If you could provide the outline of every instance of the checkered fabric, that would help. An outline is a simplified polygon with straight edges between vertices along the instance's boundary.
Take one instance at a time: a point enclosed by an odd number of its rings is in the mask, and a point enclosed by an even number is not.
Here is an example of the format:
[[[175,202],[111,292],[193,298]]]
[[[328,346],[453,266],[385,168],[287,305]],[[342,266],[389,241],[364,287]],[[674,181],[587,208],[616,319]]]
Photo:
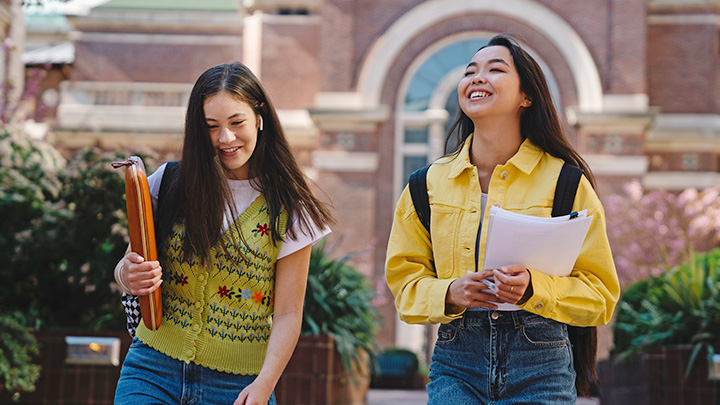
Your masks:
[[[121,301],[125,311],[127,319],[127,323],[126,327],[130,335],[134,337],[137,328],[140,322],[141,316],[139,301],[138,296],[124,293],[122,295]]]

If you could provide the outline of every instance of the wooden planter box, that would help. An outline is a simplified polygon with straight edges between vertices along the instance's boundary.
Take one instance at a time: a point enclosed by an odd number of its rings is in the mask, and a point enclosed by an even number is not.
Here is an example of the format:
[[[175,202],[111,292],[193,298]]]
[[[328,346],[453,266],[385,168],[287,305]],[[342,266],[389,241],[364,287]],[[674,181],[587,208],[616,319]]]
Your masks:
[[[85,331],[40,331],[34,333],[40,349],[39,361],[42,368],[40,377],[36,384],[36,390],[31,393],[21,393],[20,404],[71,404],[75,405],[94,404],[113,404],[115,389],[120,373],[120,367],[130,345],[131,339],[127,332],[101,332]],[[120,366],[82,365],[65,363],[67,348],[65,341],[65,336],[76,336],[115,337],[120,338],[121,345],[120,352]],[[16,404],[5,395],[0,395],[0,404]]]
[[[326,405],[340,405],[365,404],[370,381],[370,373],[367,367],[358,370],[354,370],[355,382],[343,367],[333,339],[327,335],[319,336],[301,336],[294,352],[284,372],[279,381],[275,391],[279,404]]]
[[[116,337],[121,339],[120,360],[121,365],[131,343],[131,337],[125,332],[61,331],[42,331],[35,333],[40,349],[41,375],[36,384],[36,390],[31,393],[22,393],[19,404],[47,404],[58,405],[63,404],[82,405],[89,404],[108,405],[112,404],[121,366],[78,365],[65,363],[67,348],[65,336],[93,336]],[[346,405],[365,404],[370,380],[370,373],[368,367],[354,371],[356,383],[352,381],[350,375],[343,367],[331,336],[302,336],[290,361],[276,388],[276,395],[280,404],[327,405],[341,404]],[[0,404],[15,404],[10,397],[0,392]]]
[[[708,371],[706,358],[703,353],[699,358],[690,376],[685,378],[686,367],[692,352],[689,346],[658,346],[646,350],[618,364],[614,364],[612,359],[598,363],[598,372],[600,380],[600,396],[602,404],[623,405],[705,405],[720,404],[720,381],[708,379]]]

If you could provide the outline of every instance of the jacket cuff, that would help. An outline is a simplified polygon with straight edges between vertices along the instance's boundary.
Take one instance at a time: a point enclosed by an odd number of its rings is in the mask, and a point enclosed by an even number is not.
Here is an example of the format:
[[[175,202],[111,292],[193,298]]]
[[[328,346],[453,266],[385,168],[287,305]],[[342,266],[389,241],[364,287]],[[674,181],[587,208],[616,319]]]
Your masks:
[[[515,304],[523,309],[547,318],[551,317],[555,310],[555,298],[553,277],[540,272],[528,269],[531,277],[532,295],[523,303]]]
[[[429,307],[430,321],[432,323],[447,323],[462,316],[466,309],[467,308],[451,304],[446,303],[445,300],[449,286],[456,279],[441,279],[436,281],[437,284],[433,288],[429,302],[430,308]]]

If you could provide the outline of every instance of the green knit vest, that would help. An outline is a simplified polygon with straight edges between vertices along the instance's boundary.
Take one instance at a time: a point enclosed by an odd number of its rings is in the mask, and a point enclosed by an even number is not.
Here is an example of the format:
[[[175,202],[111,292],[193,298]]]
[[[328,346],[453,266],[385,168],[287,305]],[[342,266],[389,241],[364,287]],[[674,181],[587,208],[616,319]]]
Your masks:
[[[212,249],[212,267],[210,271],[194,259],[188,262],[182,260],[182,241],[185,227],[181,224],[174,225],[161,265],[163,269],[162,297],[163,305],[163,318],[161,326],[153,333],[141,322],[136,334],[140,340],[159,351],[178,360],[195,363],[212,369],[235,374],[258,375],[264,361],[271,328],[271,318],[273,311],[275,268],[281,243],[273,244],[270,232],[270,219],[265,199],[262,193],[236,220],[248,245],[243,244],[234,225],[227,232],[232,232],[231,237],[222,239]],[[286,214],[280,217],[280,233],[285,234]],[[225,243],[226,248],[233,260],[223,250],[221,243]],[[240,251],[248,259],[243,261]]]

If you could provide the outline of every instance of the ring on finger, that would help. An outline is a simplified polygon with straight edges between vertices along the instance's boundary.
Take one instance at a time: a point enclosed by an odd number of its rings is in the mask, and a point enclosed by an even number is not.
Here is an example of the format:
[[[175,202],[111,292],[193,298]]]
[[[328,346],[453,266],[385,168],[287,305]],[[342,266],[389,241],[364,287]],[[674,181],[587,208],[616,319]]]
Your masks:
[[[514,288],[514,286],[511,286],[509,292],[512,293]]]

